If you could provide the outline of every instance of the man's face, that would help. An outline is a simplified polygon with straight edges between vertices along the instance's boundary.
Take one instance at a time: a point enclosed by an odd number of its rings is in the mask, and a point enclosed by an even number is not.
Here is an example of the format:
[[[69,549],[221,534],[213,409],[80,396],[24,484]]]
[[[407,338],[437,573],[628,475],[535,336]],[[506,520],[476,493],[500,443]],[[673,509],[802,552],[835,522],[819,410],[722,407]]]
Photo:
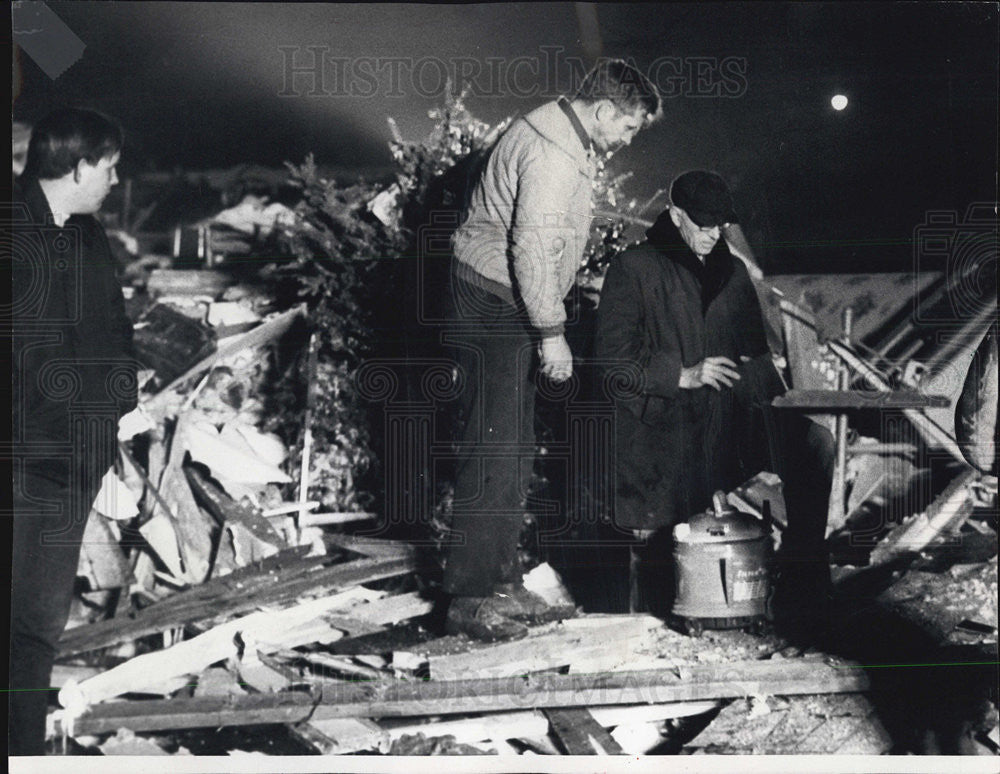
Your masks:
[[[116,170],[120,157],[120,153],[116,153],[112,156],[103,158],[96,163],[92,165],[85,160],[81,161],[74,174],[74,180],[76,184],[74,214],[92,214],[98,211],[112,188],[118,181]]]
[[[684,241],[697,256],[703,258],[713,250],[721,235],[721,229],[719,225],[700,227],[693,221],[683,209],[672,205],[670,209],[672,221],[677,227]]]
[[[596,116],[594,136],[591,138],[596,150],[602,153],[612,152],[629,144],[644,124],[645,114],[641,107],[632,113],[625,113],[609,101],[603,101],[598,106]]]

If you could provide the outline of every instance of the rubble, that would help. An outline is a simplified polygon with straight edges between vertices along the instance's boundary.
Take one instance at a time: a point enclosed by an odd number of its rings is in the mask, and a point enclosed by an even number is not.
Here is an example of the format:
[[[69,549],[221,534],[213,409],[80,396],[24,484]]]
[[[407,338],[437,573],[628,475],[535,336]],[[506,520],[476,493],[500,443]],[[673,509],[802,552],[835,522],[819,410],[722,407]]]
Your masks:
[[[315,386],[341,372],[316,364],[317,335],[296,340],[307,369],[299,448],[266,431],[267,352],[307,316],[305,304],[279,310],[253,280],[216,268],[183,268],[147,254],[127,274],[146,295],[136,325],[136,344],[145,367],[140,413],[123,423],[120,463],[92,512],[79,569],[88,586],[62,639],[52,682],[62,707],[51,716],[51,731],[105,754],[187,754],[195,730],[216,729],[226,753],[410,754],[640,755],[649,753],[878,754],[899,750],[898,729],[884,721],[872,663],[792,643],[781,632],[709,631],[694,639],[652,615],[577,611],[558,622],[533,627],[522,641],[485,645],[460,637],[438,637],[435,546],[363,534],[384,516],[375,509],[334,510],[309,489],[311,429],[326,407],[317,405]],[[776,284],[825,306],[817,315],[785,299],[767,307],[796,321],[784,327],[794,388],[784,403],[817,414],[874,409],[898,412],[920,433],[854,433],[844,476],[845,517],[829,525],[830,546],[845,538],[853,545],[835,572],[841,603],[877,605],[915,622],[933,643],[973,647],[996,660],[996,520],[982,504],[990,480],[967,466],[940,471],[934,455],[965,464],[950,428],[929,414],[953,403],[956,393],[905,384],[906,364],[887,367],[887,355],[913,350],[914,327],[901,319],[903,278],[868,277],[853,287],[869,300],[858,309],[852,345],[830,338],[843,305],[828,282],[785,278]],[[768,510],[778,539],[787,522],[779,478],[765,470],[728,495],[733,505],[761,517]],[[221,219],[253,235],[291,217],[284,209],[248,199]],[[552,567],[540,560],[524,581],[551,604],[572,607],[573,600]],[[374,217],[394,224],[395,186],[372,202]],[[829,377],[844,362],[855,375],[850,390],[838,391]],[[954,563],[956,542],[979,551],[977,563]],[[939,293],[941,278],[929,275],[914,286],[919,293]],[[991,744],[988,706],[978,744]],[[905,517],[891,521],[882,515],[905,502]],[[849,611],[834,623],[857,629]],[[865,597],[857,590],[871,579],[875,590]],[[249,742],[253,728],[268,740]]]

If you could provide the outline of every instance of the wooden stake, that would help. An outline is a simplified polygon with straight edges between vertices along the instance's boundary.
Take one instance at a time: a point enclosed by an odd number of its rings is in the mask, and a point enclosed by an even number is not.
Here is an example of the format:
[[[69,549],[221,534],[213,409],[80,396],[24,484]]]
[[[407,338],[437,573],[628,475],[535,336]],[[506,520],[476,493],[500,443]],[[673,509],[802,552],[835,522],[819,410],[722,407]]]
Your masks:
[[[316,397],[316,375],[318,359],[318,334],[314,331],[310,337],[306,372],[307,386],[307,395],[304,422],[303,442],[298,493],[299,509],[295,520],[296,534],[296,542],[299,542],[302,527],[301,523],[308,513],[308,506],[309,468],[311,456],[312,438],[312,424],[314,408]]]

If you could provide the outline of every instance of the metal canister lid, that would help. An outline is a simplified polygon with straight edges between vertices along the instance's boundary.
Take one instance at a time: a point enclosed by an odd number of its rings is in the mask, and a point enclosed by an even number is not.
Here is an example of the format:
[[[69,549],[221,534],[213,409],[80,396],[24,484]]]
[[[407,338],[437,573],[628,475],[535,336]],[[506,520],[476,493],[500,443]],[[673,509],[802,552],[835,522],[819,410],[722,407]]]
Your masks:
[[[688,522],[676,525],[673,532],[675,538],[678,542],[693,543],[724,543],[757,540],[764,536],[765,532],[761,520],[750,514],[737,510],[727,500],[725,494],[720,491],[713,494],[713,507],[703,512],[693,515]]]

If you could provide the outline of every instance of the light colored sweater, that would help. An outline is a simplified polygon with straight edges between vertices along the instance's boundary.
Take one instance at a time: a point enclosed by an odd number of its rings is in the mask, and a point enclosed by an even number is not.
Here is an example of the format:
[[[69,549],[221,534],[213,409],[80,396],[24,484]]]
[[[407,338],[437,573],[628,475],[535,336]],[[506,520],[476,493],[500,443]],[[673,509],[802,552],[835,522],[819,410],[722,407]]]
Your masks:
[[[455,274],[515,304],[522,300],[530,323],[543,337],[562,333],[566,317],[564,301],[579,270],[590,231],[596,165],[592,152],[588,151],[557,102],[549,102],[514,122],[499,140],[473,190],[465,220],[453,236],[453,250],[456,260]]]

